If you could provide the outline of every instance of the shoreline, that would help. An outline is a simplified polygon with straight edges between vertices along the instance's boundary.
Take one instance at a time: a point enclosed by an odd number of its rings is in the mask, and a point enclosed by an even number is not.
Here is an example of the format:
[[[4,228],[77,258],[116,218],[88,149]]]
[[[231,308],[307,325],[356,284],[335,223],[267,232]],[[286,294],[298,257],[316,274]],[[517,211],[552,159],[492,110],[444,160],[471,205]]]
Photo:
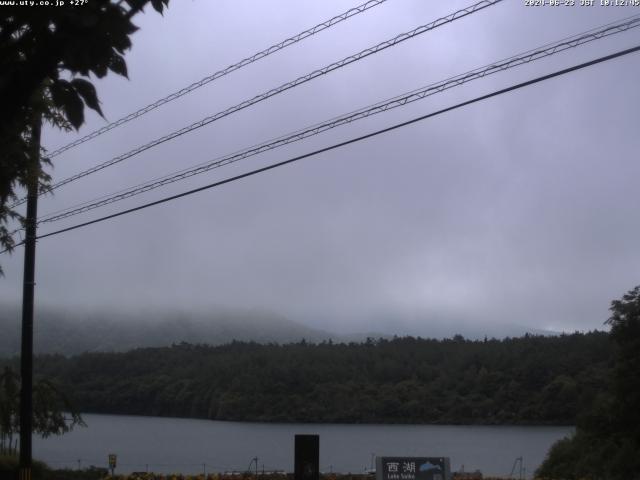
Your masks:
[[[216,419],[197,417],[183,417],[147,414],[140,414],[92,412],[80,412],[81,416],[90,415],[94,415],[118,417],[123,417],[193,421],[205,421],[229,424],[240,424],[245,425],[250,424],[263,425],[267,426],[272,425],[284,425],[291,426],[295,425],[314,426],[352,426],[391,427],[395,426],[402,427],[416,426],[417,427],[491,427],[501,428],[518,427],[538,427],[543,428],[548,427],[575,428],[576,424],[566,423],[533,423],[529,422],[513,423],[467,423],[463,422],[455,423],[429,423],[407,422],[379,422],[375,423],[363,422],[337,422],[331,421],[327,422],[321,421],[312,422],[308,421],[303,422],[279,420],[240,420]]]

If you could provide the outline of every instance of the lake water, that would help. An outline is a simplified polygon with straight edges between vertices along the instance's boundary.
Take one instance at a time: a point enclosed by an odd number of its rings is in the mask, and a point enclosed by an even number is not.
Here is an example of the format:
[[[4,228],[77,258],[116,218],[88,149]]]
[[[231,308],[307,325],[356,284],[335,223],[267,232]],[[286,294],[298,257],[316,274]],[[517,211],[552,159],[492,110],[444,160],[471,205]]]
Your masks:
[[[479,469],[484,475],[508,476],[516,458],[522,456],[527,477],[540,465],[551,445],[574,430],[570,427],[455,426],[409,425],[275,424],[245,423],[185,419],[87,414],[84,418],[88,426],[59,437],[44,439],[34,437],[33,453],[35,457],[57,468],[68,467],[106,466],[108,453],[117,453],[117,474],[139,471],[195,473],[246,470],[254,457],[258,457],[259,469],[293,471],[294,434],[320,434],[320,465],[322,471],[361,473],[371,465],[373,455],[388,456],[450,456],[452,472],[464,467],[465,471]]]

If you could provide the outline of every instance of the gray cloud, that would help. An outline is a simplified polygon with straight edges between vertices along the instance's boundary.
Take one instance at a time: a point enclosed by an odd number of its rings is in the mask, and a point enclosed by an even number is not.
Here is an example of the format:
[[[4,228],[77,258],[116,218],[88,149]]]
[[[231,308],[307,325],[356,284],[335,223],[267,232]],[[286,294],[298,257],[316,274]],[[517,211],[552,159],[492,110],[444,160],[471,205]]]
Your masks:
[[[426,332],[436,324],[453,326],[519,325],[560,330],[601,328],[610,301],[638,283],[640,232],[636,214],[640,209],[637,119],[639,62],[635,55],[513,93],[302,162],[139,213],[41,241],[38,248],[37,297],[40,304],[197,309],[218,305],[268,309],[321,328]],[[41,202],[42,214],[216,157],[333,116],[631,14],[638,9],[595,7],[525,7],[522,1],[508,1],[314,81],[65,188]],[[97,84],[110,121],[293,33],[345,9],[343,2],[281,2],[173,2],[164,19],[149,13],[140,18],[133,51],[127,56],[131,81],[111,77]],[[54,177],[62,178],[351,53],[463,6],[466,2],[393,1],[265,61],[231,75],[141,119],[57,158]],[[345,139],[538,75],[638,43],[640,32],[634,31],[465,86],[412,105],[99,211],[106,213],[200,185]],[[1,259],[6,272],[0,298],[11,303],[20,300],[21,252]],[[47,130],[44,141],[51,149],[68,142],[73,136]],[[81,135],[103,125],[103,120],[91,116]],[[59,226],[99,215],[96,211]]]

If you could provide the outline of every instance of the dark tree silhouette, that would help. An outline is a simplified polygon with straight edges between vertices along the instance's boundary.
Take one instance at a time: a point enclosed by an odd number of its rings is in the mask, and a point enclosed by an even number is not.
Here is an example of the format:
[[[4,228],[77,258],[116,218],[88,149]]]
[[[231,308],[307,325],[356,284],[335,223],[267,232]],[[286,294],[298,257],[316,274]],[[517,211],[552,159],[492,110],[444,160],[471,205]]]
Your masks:
[[[2,148],[0,159],[0,250],[11,249],[15,244],[7,225],[12,219],[22,218],[8,206],[16,199],[15,188],[27,185],[34,175],[39,176],[40,189],[46,189],[49,181],[39,162],[35,162],[30,144],[31,126],[40,115],[57,127],[65,129],[78,128],[84,123],[84,106],[89,107],[102,115],[96,89],[88,78],[92,75],[102,79],[109,71],[127,77],[127,69],[123,54],[131,47],[130,35],[138,29],[130,19],[150,3],[161,14],[169,0],[92,0],[80,5],[61,8],[13,6],[3,6],[0,21],[0,144]]]
[[[607,387],[608,391],[596,397],[590,409],[580,417],[575,435],[557,443],[552,447],[548,457],[537,472],[539,477],[548,478],[579,479],[607,479],[620,480],[638,477],[640,470],[640,285],[625,294],[622,299],[613,301],[610,310],[612,314],[606,323],[611,326],[610,337],[615,346],[613,367]]]
[[[613,381],[614,385],[615,406],[614,410],[619,421],[620,433],[640,441],[640,286],[636,286],[619,300],[613,301],[611,308],[612,314],[607,322],[611,327],[611,336],[617,347]],[[638,452],[640,457],[640,448]]]

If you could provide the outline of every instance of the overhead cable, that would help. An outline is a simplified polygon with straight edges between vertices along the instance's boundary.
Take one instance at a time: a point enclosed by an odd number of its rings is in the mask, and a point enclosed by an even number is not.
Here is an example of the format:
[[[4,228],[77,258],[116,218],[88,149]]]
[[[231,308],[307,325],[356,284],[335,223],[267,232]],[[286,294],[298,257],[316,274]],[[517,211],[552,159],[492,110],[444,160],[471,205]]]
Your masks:
[[[175,182],[183,180],[264,152],[290,144],[340,126],[344,125],[399,107],[406,105],[468,82],[553,55],[578,46],[640,26],[640,15],[636,15],[618,23],[610,24],[569,37],[490,64],[381,102],[283,136],[181,171],[105,196],[62,210],[46,215],[38,220],[38,224],[54,222],[150,191]]]
[[[455,105],[382,129],[298,156],[213,183],[125,210],[38,236],[37,239],[42,239],[88,226],[171,201],[223,185],[314,156],[371,138],[460,108],[473,104],[513,91],[598,64],[640,51],[640,44],[638,46],[624,50],[567,68],[495,91]]]
[[[446,16],[385,41],[322,68],[253,97],[238,104],[150,142],[93,167],[54,184],[40,194],[54,190],[62,186],[121,162],[158,145],[202,127],[227,116],[326,74],[408,40],[422,34],[496,4],[504,0],[482,0],[470,6],[461,9]],[[23,198],[10,207],[13,208],[25,202],[27,198]]]
[[[245,58],[240,61],[199,80],[144,107],[94,131],[47,154],[47,158],[51,159],[70,149],[99,136],[115,128],[142,116],[163,105],[179,98],[201,87],[248,65],[286,48],[333,26],[383,3],[388,0],[370,0],[362,4],[352,8],[317,25]]]

